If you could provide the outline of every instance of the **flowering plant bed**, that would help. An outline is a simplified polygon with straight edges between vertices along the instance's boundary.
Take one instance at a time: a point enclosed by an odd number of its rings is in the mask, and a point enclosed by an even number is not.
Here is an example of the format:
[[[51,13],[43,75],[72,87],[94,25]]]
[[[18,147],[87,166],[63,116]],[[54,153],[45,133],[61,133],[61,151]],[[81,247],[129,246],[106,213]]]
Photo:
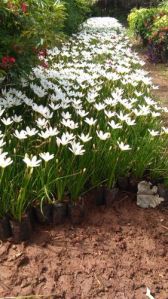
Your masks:
[[[20,89],[11,88],[2,90],[0,101],[0,149],[0,211],[2,219],[7,213],[14,219],[20,222],[29,207],[35,205],[43,206],[63,202],[68,195],[72,204],[78,203],[80,197],[89,190],[100,185],[110,188],[114,187],[119,178],[132,176],[139,180],[147,170],[151,177],[162,177],[166,180],[168,161],[167,157],[168,131],[161,119],[161,113],[167,113],[167,109],[161,107],[157,101],[151,95],[151,88],[156,88],[146,72],[141,69],[144,63],[131,49],[123,27],[114,18],[93,18],[84,23],[79,33],[74,35],[63,45],[61,49],[55,48],[48,51],[48,56],[44,61],[52,66],[46,69],[41,66],[33,69],[28,81],[22,79]]]

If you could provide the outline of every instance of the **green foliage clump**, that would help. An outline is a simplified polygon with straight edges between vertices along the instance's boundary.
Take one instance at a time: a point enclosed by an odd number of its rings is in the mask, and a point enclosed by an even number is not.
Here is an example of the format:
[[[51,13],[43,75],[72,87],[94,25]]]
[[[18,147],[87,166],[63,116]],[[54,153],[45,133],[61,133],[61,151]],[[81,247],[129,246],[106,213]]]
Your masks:
[[[39,63],[46,66],[42,58],[47,55],[47,49],[54,46],[60,42],[65,34],[70,34],[78,29],[79,24],[84,21],[90,10],[93,1],[83,0],[62,0],[58,1],[52,0],[1,0],[0,5],[0,82],[6,76],[10,81],[12,77],[15,80],[24,75],[30,72],[33,66]],[[39,61],[39,55],[41,59]]]
[[[29,72],[34,65],[39,62],[38,53],[42,50],[45,57],[45,49],[54,45],[58,37],[60,38],[61,31],[64,25],[65,13],[65,7],[60,2],[56,3],[52,0],[28,0],[24,2],[20,0],[12,0],[10,1],[2,0],[0,4],[0,24],[1,22],[0,31],[0,71],[2,76],[7,74],[17,79],[18,75]]]
[[[65,21],[65,32],[69,34],[70,34],[76,31],[81,23],[83,22],[88,15],[90,11],[91,5],[91,1],[85,0],[66,0],[62,1],[64,2],[67,14],[67,17]]]
[[[129,25],[130,29],[135,35],[140,37],[143,42],[143,44],[148,46],[148,56],[152,61],[157,62],[164,61],[168,59],[168,8],[164,5],[156,8],[149,8],[133,9],[128,18]]]
[[[129,26],[132,31],[137,35],[141,37],[144,42],[146,41],[150,34],[151,28],[152,30],[152,25],[154,21],[154,19],[158,11],[158,9],[156,8],[143,8],[139,9],[133,9],[128,17]]]

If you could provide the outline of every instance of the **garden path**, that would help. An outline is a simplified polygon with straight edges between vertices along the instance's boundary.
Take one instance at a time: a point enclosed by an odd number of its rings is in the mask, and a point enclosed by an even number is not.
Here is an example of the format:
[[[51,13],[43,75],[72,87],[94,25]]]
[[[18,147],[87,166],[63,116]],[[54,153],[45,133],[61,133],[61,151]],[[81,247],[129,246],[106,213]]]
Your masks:
[[[145,63],[144,69],[149,72],[149,74],[152,78],[153,79],[153,83],[159,87],[159,89],[157,90],[153,90],[153,94],[159,99],[163,105],[168,107],[168,64],[163,64],[159,63],[159,64],[150,63],[147,57],[146,53],[146,49],[145,49],[142,47],[140,42],[133,39],[132,38],[133,46]]]

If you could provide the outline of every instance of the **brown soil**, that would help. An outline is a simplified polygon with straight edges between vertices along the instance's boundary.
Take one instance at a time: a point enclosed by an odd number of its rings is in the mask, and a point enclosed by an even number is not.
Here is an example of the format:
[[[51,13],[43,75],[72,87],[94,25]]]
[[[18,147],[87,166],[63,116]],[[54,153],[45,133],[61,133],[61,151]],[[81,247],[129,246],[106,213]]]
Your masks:
[[[45,295],[45,298],[52,299],[56,298],[77,299],[101,298],[108,299],[146,299],[146,287],[149,287],[156,299],[168,299],[168,209],[164,208],[152,209],[145,210],[137,207],[135,196],[127,193],[120,193],[116,199],[107,207],[96,207],[93,203],[95,195],[91,194],[87,206],[87,211],[85,221],[81,226],[71,226],[69,221],[63,225],[53,228],[45,227],[37,228],[29,242],[14,245],[10,240],[0,245],[0,297],[24,295]]]
[[[160,63],[156,64],[150,62],[146,55],[147,51],[142,45],[140,41],[138,40],[133,39],[132,41],[134,49],[139,53],[140,57],[144,60],[146,64],[145,63],[144,69],[149,72],[149,74],[152,78],[153,79],[153,83],[159,87],[159,89],[157,90],[153,90],[153,93],[156,98],[160,100],[162,105],[168,107],[168,64],[164,64]]]
[[[146,64],[145,68],[149,73],[153,80],[153,83],[159,87],[159,89],[153,91],[153,94],[160,100],[162,105],[168,107],[168,66],[167,66],[163,64],[153,64],[147,61]],[[146,57],[145,55],[144,59]]]

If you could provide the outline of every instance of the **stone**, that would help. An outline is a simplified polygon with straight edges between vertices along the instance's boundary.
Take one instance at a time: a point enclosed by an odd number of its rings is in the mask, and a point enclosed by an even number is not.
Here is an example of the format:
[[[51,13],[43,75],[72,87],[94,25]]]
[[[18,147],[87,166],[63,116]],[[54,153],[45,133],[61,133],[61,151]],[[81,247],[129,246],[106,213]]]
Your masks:
[[[164,198],[159,196],[158,191],[158,187],[156,186],[151,186],[153,185],[149,182],[145,181],[141,181],[138,185],[137,200],[137,205],[142,208],[153,208],[157,207],[160,203],[164,201]]]

